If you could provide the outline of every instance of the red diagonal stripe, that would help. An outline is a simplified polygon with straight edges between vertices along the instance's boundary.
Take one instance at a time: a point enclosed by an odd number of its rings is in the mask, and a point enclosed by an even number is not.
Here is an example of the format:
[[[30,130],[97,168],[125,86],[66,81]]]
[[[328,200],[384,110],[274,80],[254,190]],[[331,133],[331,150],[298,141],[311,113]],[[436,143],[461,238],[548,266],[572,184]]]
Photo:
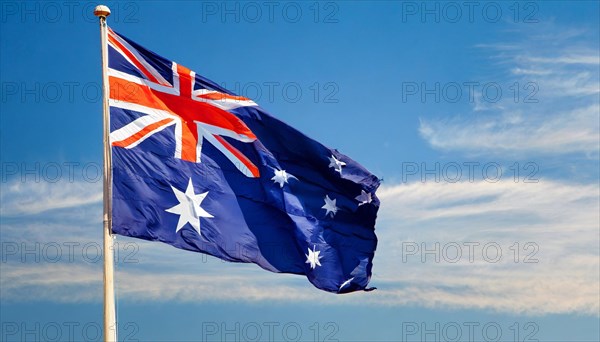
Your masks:
[[[241,96],[235,96],[219,92],[213,92],[205,94],[199,95],[200,98],[208,99],[213,100],[224,100],[224,99],[240,101],[251,101],[251,100],[245,97]]]
[[[215,135],[213,136],[228,150],[240,161],[248,168],[254,177],[259,177],[260,173],[257,167],[244,155],[238,150],[230,144],[223,138],[221,136]]]
[[[171,123],[175,119],[167,118],[151,124],[145,127],[141,130],[127,138],[123,140],[114,142],[111,145],[121,147],[126,147],[136,142],[154,130],[162,126],[165,126]]]

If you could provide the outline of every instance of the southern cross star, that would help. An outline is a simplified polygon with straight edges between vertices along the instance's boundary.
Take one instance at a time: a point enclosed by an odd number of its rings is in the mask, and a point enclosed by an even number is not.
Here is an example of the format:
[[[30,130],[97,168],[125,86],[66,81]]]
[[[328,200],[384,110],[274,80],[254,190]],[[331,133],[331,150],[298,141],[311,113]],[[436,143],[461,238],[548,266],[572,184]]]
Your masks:
[[[358,206],[360,206],[364,204],[368,204],[372,202],[372,200],[371,193],[368,193],[363,190],[361,190],[361,194],[358,196],[354,198],[361,203],[358,204]]]
[[[342,171],[342,167],[346,165],[346,163],[342,161],[335,158],[335,156],[331,155],[333,156],[329,157],[328,158],[330,162],[329,167],[340,173],[341,176]]]
[[[274,170],[274,176],[270,179],[272,180],[276,183],[279,183],[280,187],[281,188],[282,188],[284,184],[288,183],[288,180],[291,178],[297,179],[296,177],[288,173],[284,170]]]
[[[202,201],[204,200],[208,193],[195,194],[191,178],[190,179],[187,188],[184,192],[179,190],[172,186],[171,187],[179,203],[171,208],[164,210],[168,212],[179,215],[178,225],[177,223],[176,233],[180,230],[188,223],[201,235],[200,226],[200,217],[213,218],[213,216],[204,210],[201,206]]]
[[[329,213],[332,219],[337,212],[339,208],[336,205],[336,199],[330,199],[328,195],[324,198],[325,204],[321,208],[326,210],[326,217]]]
[[[304,254],[307,258],[306,262],[304,263],[309,263],[312,270],[316,268],[316,266],[321,266],[320,261],[321,257],[323,256],[319,256],[320,252],[321,251],[316,251],[316,245],[314,245],[312,251],[309,247],[308,250],[308,254]]]

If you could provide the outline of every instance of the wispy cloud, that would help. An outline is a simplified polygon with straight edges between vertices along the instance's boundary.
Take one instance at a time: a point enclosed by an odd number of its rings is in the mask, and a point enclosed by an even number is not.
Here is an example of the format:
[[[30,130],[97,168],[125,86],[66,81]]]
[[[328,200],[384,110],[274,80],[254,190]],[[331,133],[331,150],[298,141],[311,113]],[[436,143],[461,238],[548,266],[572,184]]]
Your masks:
[[[583,153],[590,155],[598,155],[600,132],[598,123],[600,108],[599,104],[592,104],[588,106],[544,114],[526,113],[516,107],[496,115],[473,118],[457,117],[440,120],[432,120],[422,119],[420,123],[419,132],[433,147],[448,150],[457,150],[490,155],[510,154],[515,155],[550,154]]]
[[[542,180],[538,183],[519,183],[507,182],[413,183],[385,186],[377,193],[383,202],[376,232],[380,241],[376,255],[372,284],[379,287],[378,291],[337,296],[316,290],[301,276],[275,274],[261,270],[255,265],[226,263],[211,257],[175,249],[163,244],[118,237],[119,244],[135,243],[136,248],[132,262],[123,262],[131,250],[122,249],[116,265],[117,292],[120,300],[183,301],[231,300],[254,301],[302,301],[310,298],[326,304],[351,304],[469,308],[536,314],[573,312],[594,315],[598,313],[600,299],[597,289],[599,278],[598,188],[594,185],[572,184]],[[66,302],[101,301],[102,262],[87,262],[76,254],[75,262],[70,262],[64,257],[57,263],[50,263],[43,258],[38,262],[24,262],[14,259],[2,265],[1,300],[27,301],[33,298]],[[45,212],[52,232],[69,232],[58,236],[44,235],[42,226],[37,221],[3,225],[2,240],[29,241],[38,240],[42,243],[69,241],[82,237],[100,244],[100,219],[91,229],[89,224],[64,223],[60,208]],[[442,257],[439,263],[430,255],[423,263],[419,254],[408,254],[405,243],[423,244],[432,250],[437,242],[442,247],[454,243],[461,245],[463,256],[458,262],[449,262]],[[486,243],[494,243],[501,247],[502,257],[498,262],[487,262],[481,254]],[[472,263],[468,257],[465,241],[478,243]],[[518,263],[514,261],[515,242],[519,250]],[[535,263],[524,262],[527,256],[539,261]],[[524,248],[531,241],[538,249]]]
[[[580,153],[594,158],[598,157],[600,133],[600,108],[599,104],[600,84],[600,54],[596,35],[583,30],[560,30],[553,26],[543,26],[544,34],[522,33],[523,39],[508,43],[486,44],[477,45],[484,51],[489,51],[491,60],[496,61],[496,82],[507,85],[503,90],[503,96],[500,101],[492,103],[476,98],[472,112],[467,112],[462,115],[442,118],[421,118],[419,130],[422,137],[433,147],[442,150],[450,150],[483,155],[523,155]],[[517,97],[516,88],[520,91]]]
[[[1,184],[2,190],[0,194],[0,215],[7,217],[16,217],[37,214],[58,209],[64,209],[100,203],[102,202],[102,194],[101,183],[90,183],[82,181],[73,181],[73,182],[61,180],[56,182],[40,181],[34,181],[22,182],[18,180]]]
[[[483,181],[470,183],[412,183],[381,188],[379,195],[383,203],[379,228],[380,246],[375,268],[378,278],[386,284],[380,292],[389,303],[422,305],[431,307],[478,308],[533,314],[574,312],[597,315],[600,309],[600,295],[596,289],[600,280],[599,240],[598,221],[600,223],[598,189],[597,185],[583,185],[546,181],[528,184],[509,182],[489,183]],[[426,248],[432,250],[439,243],[439,263],[430,252],[423,263],[421,249]],[[462,257],[455,263],[455,244],[459,244]],[[473,261],[468,256],[470,242],[479,243],[473,250]],[[414,242],[418,245],[419,253],[407,253],[415,247],[406,247]],[[498,246],[503,256],[494,263]],[[486,252],[482,248],[487,244],[496,246]],[[443,251],[446,245],[446,258]]]
[[[209,272],[196,270],[159,272],[151,270],[141,270],[133,268],[128,270],[117,270],[115,275],[117,300],[144,301],[176,301],[187,302],[240,300],[247,301],[273,300],[277,301],[304,300],[314,297],[315,293],[301,288],[294,284],[287,284],[278,277],[273,281],[273,275],[266,275],[256,269],[256,275],[243,273],[233,274],[216,271]],[[16,265],[10,264],[3,268],[3,276],[0,282],[3,301],[12,301],[49,300],[57,302],[77,303],[82,302],[97,302],[102,300],[102,265],[62,264],[38,264]],[[294,297],[290,299],[290,293],[295,293]]]
[[[597,66],[600,62],[598,54],[591,51],[587,54],[583,54],[579,55],[575,54],[568,54],[561,56],[549,58],[543,57],[526,57],[526,60],[532,63],[537,64],[556,64],[575,65],[580,64],[584,65]]]

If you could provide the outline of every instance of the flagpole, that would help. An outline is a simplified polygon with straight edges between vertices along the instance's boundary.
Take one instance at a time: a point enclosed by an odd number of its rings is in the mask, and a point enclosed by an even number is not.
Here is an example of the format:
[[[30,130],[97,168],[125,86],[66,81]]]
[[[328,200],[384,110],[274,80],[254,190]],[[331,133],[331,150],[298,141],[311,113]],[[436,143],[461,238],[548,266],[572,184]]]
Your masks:
[[[103,166],[104,170],[103,177],[103,234],[104,256],[104,270],[103,274],[104,292],[104,340],[107,342],[117,341],[117,330],[115,308],[114,283],[114,272],[113,241],[111,232],[112,228],[112,217],[111,213],[112,207],[112,164],[110,147],[109,142],[109,111],[108,68],[107,33],[106,19],[111,13],[109,7],[102,5],[98,5],[94,11],[94,15],[99,17],[101,38],[103,97]]]

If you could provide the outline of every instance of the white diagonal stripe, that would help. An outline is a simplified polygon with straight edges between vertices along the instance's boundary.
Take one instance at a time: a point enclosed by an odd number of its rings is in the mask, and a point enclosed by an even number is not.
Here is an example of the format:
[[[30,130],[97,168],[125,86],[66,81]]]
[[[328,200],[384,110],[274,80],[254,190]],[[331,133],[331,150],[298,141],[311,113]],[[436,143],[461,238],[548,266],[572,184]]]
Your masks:
[[[142,64],[158,81],[164,85],[170,85],[157,70],[145,61],[145,59],[138,54],[137,50],[116,34],[109,31],[109,34],[118,41],[134,55],[140,64]],[[111,44],[115,49],[131,63],[134,65],[132,62],[118,47]]]

